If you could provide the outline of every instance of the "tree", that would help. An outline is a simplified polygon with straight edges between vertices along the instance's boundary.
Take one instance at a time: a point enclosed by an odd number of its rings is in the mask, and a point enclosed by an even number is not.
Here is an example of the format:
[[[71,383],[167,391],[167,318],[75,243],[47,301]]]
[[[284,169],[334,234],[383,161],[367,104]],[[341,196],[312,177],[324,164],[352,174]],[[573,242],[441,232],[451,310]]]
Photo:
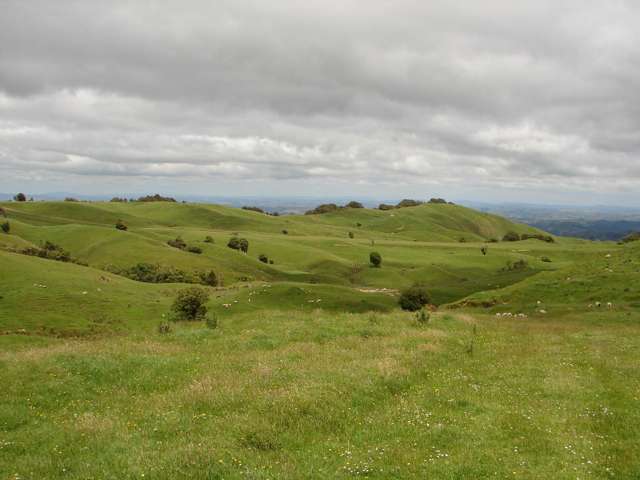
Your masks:
[[[202,254],[202,250],[200,247],[192,245],[193,246],[188,246],[186,250],[191,253],[200,254]]]
[[[267,255],[263,254],[260,254],[258,258],[260,262],[267,264],[269,263],[269,259],[268,259]]]
[[[116,223],[115,226],[116,229],[123,231],[127,231],[128,227],[127,226],[123,221],[119,219]]]
[[[249,244],[248,240],[244,238],[237,237],[233,236],[229,241],[227,245],[229,248],[247,253],[248,252]]]
[[[377,252],[371,252],[370,255],[370,262],[372,266],[376,268],[380,268],[381,267],[382,259],[381,255]]]
[[[503,238],[503,241],[507,241],[511,242],[518,241],[520,240],[520,236],[518,233],[511,231],[505,234]]]
[[[411,199],[403,199],[403,200],[399,202],[396,206],[398,208],[412,207],[421,205],[423,202]]]
[[[25,194],[23,193],[17,193],[13,198],[15,201],[20,202],[25,202],[27,199]]]
[[[322,214],[332,212],[338,210],[339,208],[336,204],[330,203],[328,204],[324,204],[320,205],[314,209],[309,211],[305,212],[305,215]]]
[[[179,291],[171,308],[175,316],[175,320],[183,320],[192,321],[205,319],[207,311],[206,304],[209,298],[209,293],[204,289],[197,287],[192,287]]]
[[[364,208],[364,205],[362,203],[355,201],[351,201],[345,205],[345,208],[360,208],[358,209]]]
[[[0,224],[0,228],[3,232],[7,234],[10,233],[10,225],[8,221],[3,222],[5,223]]]
[[[167,241],[167,244],[175,248],[181,249],[182,250],[186,249],[187,246],[185,242],[179,237],[178,236],[175,240],[171,240]]]
[[[211,244],[215,243],[213,238],[211,236],[207,235],[204,240],[205,243],[211,243]]]
[[[355,238],[354,237],[354,233],[350,231],[348,233],[348,237],[351,239]]]
[[[399,300],[400,307],[404,310],[413,311],[417,311],[421,309],[430,302],[430,297],[426,289],[420,285],[414,285],[402,291]]]
[[[200,279],[203,284],[215,287],[219,285],[219,280],[217,275],[215,271],[211,270],[206,272],[201,272],[199,275]]]
[[[395,209],[396,207],[392,205],[388,204],[381,203],[378,207],[379,210],[386,211]]]

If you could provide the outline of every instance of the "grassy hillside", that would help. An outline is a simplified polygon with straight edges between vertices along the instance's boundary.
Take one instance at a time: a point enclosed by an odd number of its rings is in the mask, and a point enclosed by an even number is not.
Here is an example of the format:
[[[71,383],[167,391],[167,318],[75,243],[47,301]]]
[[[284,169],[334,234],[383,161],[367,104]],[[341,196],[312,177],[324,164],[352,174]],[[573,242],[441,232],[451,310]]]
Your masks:
[[[386,211],[347,208],[329,214],[275,217],[210,204],[30,202],[1,204],[11,225],[10,234],[0,233],[0,384],[8,387],[0,390],[0,478],[41,479],[133,478],[158,479],[473,478],[638,479],[640,373],[640,243],[620,245],[559,238],[552,244],[538,240],[486,243],[509,232],[541,233],[534,229],[454,205],[431,205]],[[190,272],[214,270],[223,281],[218,287],[202,286],[210,295],[207,307],[219,322],[212,330],[203,321],[170,323],[171,332],[160,334],[157,326],[167,319],[173,299],[188,284],[138,282],[107,271],[129,268],[141,261]],[[425,321],[398,308],[398,291],[417,282],[424,284],[438,310]],[[20,254],[47,241],[63,247],[80,265]],[[237,234],[250,240],[247,255],[226,247],[230,237]],[[202,249],[201,255],[171,247],[166,242],[177,237]],[[382,254],[382,268],[369,266],[370,251]],[[128,231],[115,230],[117,219],[126,222]],[[273,263],[259,262],[258,255],[265,254]]]

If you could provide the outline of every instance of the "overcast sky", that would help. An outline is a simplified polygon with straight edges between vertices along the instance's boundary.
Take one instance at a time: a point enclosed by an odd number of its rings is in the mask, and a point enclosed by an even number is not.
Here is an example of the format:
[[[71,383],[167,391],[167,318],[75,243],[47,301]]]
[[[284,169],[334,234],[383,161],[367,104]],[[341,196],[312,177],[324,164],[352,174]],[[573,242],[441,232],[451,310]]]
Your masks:
[[[612,203],[640,202],[640,2],[607,0],[465,1],[404,0],[138,1],[0,0],[0,191],[107,193],[156,192],[177,194],[344,195],[377,197],[440,196],[456,199]]]

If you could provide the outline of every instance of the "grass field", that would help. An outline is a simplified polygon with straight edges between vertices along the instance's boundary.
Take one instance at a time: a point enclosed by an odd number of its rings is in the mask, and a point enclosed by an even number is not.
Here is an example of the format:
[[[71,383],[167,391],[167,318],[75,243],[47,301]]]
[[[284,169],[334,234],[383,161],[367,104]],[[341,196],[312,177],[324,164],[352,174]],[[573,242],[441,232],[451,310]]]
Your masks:
[[[12,232],[0,235],[0,385],[0,479],[140,479],[421,478],[464,479],[491,478],[640,479],[640,246],[557,238],[555,244],[538,241],[484,243],[509,231],[536,233],[528,227],[452,205],[431,205],[384,212],[353,208],[326,215],[276,217],[212,205],[30,202],[3,204]],[[223,285],[210,288],[209,309],[219,317],[218,329],[208,329],[203,322],[173,323],[170,334],[157,333],[176,293],[187,285],[142,283],[103,270],[108,266],[128,267],[142,261],[190,270],[213,269],[223,278]],[[397,307],[397,291],[417,281],[424,283],[438,308],[427,324]],[[62,246],[86,266],[21,255],[18,250],[47,240]],[[201,256],[167,246],[165,241],[179,236],[204,250]],[[237,233],[250,240],[248,255],[226,248],[230,236]],[[383,256],[382,268],[370,268],[367,257],[373,249]],[[508,272],[506,263],[526,259],[527,268]],[[126,233],[113,228],[119,218],[130,227]],[[261,252],[274,259],[274,265],[258,262]],[[203,243],[208,234],[216,243]]]

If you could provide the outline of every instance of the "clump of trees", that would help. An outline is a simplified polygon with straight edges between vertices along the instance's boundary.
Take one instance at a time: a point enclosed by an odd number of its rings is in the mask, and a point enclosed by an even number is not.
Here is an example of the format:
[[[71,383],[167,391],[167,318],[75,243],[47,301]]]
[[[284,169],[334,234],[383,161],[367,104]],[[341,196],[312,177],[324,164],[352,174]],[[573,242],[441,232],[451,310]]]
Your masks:
[[[258,258],[260,262],[267,264],[269,263],[269,259],[267,255],[263,254],[260,254]]]
[[[382,258],[380,254],[380,253],[374,251],[370,253],[369,257],[370,263],[374,268],[380,268],[382,263]]]
[[[623,237],[620,241],[620,243],[630,243],[636,241],[640,241],[640,232],[633,232]]]
[[[115,228],[118,230],[124,231],[127,231],[128,229],[127,225],[120,219],[116,221]]]
[[[185,250],[187,247],[187,245],[181,237],[177,237],[176,239],[168,240],[167,243],[170,246],[178,249]]]
[[[401,308],[408,311],[418,311],[430,303],[430,296],[425,287],[419,284],[415,284],[401,292],[398,302]]]
[[[176,202],[175,198],[162,196],[158,194],[154,194],[156,195],[149,195],[140,197],[136,200],[139,202]]]
[[[514,262],[510,261],[508,261],[503,271],[521,271],[527,269],[529,266],[528,262],[524,259],[520,259]]]
[[[227,245],[229,248],[247,253],[249,248],[249,243],[247,239],[234,236],[229,241]]]
[[[430,204],[445,204],[450,203],[445,200],[446,199],[440,198],[432,198],[427,202]]]
[[[127,203],[128,201],[128,199],[126,198],[116,197],[112,197],[114,198],[111,198],[110,202],[119,203]]]
[[[244,207],[240,207],[244,210],[252,211],[260,213],[265,214],[265,211],[262,209],[258,207],[254,206],[242,206]]]
[[[219,275],[213,270],[198,272],[189,272],[170,266],[140,262],[130,267],[122,269],[114,266],[110,266],[105,269],[111,272],[129,278],[133,280],[148,283],[197,283],[210,286],[219,286],[221,282]]]
[[[507,241],[512,242],[531,239],[535,239],[549,243],[554,243],[555,239],[551,236],[542,234],[534,233],[527,233],[519,234],[515,232],[511,231],[506,233],[503,237],[503,241]]]
[[[322,204],[311,210],[306,211],[305,214],[306,215],[323,214],[333,212],[338,210],[339,209],[338,205],[337,205],[333,203],[329,203],[327,204]]]
[[[65,197],[64,200],[66,202],[79,202],[79,200],[73,197]]]
[[[202,254],[202,250],[201,248],[197,246],[191,245],[192,246],[187,246],[186,250],[191,253],[198,254]]]
[[[23,193],[17,193],[13,198],[14,201],[21,202],[25,202],[27,199],[26,195]]]
[[[1,224],[0,223],[0,228],[5,234],[9,234],[10,232],[10,223],[7,221],[6,221]]]
[[[364,205],[362,203],[355,201],[349,201],[345,206],[345,208],[356,208],[360,209],[364,208]]]
[[[395,209],[396,207],[393,205],[382,203],[378,206],[378,208],[379,210],[386,211]]]
[[[396,206],[396,208],[402,208],[418,206],[423,204],[424,202],[416,200],[410,199],[402,199]]]
[[[70,262],[79,263],[71,257],[70,253],[58,245],[48,241],[45,241],[41,247],[27,247],[21,251],[22,254],[64,262]]]

